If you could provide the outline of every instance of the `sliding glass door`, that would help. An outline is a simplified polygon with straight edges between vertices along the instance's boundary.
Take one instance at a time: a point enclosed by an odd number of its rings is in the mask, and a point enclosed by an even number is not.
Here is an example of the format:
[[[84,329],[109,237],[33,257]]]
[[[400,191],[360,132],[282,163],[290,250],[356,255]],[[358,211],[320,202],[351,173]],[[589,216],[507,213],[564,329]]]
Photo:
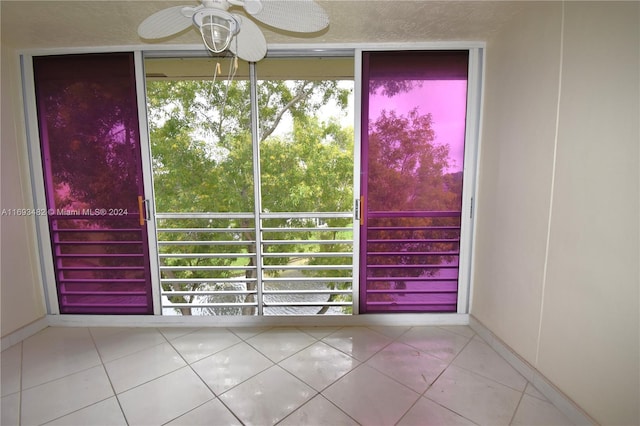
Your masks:
[[[43,175],[44,190],[36,195],[38,207],[46,205],[48,216],[37,220],[44,247],[52,252],[53,268],[45,267],[48,294],[60,313],[105,314],[234,315],[292,315],[392,312],[466,312],[466,288],[459,290],[468,277],[469,222],[471,174],[465,168],[475,147],[477,103],[467,92],[479,93],[479,49],[461,50],[351,52],[338,51],[332,56],[271,57],[253,65],[227,57],[143,58],[142,52],[32,56],[34,93],[28,113],[38,110],[29,134],[39,136],[40,149],[32,148],[35,175]],[[354,78],[354,57],[363,68]],[[137,116],[145,100],[148,116]],[[143,95],[143,69],[146,73],[146,100]],[[359,111],[362,126],[352,126]]]
[[[33,63],[48,221],[60,314],[153,314],[146,215],[135,82],[133,53],[36,56]]]
[[[165,315],[339,315],[352,313],[353,295],[353,108],[353,57],[295,57],[267,58],[255,64],[215,57],[211,58],[150,58],[145,61],[158,236],[162,309]]]
[[[456,312],[460,258],[462,194],[464,164],[468,61],[469,51],[459,51],[363,52],[361,178],[360,312]]]

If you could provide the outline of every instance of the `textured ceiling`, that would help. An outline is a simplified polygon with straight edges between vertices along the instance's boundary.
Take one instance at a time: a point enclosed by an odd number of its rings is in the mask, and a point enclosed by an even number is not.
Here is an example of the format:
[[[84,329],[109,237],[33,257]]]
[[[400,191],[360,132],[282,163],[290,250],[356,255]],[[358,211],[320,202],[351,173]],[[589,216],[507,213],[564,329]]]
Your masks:
[[[268,43],[348,43],[409,42],[453,40],[486,41],[515,15],[522,12],[525,2],[487,1],[330,1],[317,1],[327,10],[331,22],[329,28],[321,32],[303,36],[262,27]],[[2,44],[18,48],[41,48],[64,47],[137,45],[146,44],[137,36],[136,29],[140,22],[153,13],[164,8],[177,5],[197,5],[198,1],[59,1],[1,0],[1,28]],[[154,44],[201,44],[199,35],[195,30],[189,29],[181,34]]]

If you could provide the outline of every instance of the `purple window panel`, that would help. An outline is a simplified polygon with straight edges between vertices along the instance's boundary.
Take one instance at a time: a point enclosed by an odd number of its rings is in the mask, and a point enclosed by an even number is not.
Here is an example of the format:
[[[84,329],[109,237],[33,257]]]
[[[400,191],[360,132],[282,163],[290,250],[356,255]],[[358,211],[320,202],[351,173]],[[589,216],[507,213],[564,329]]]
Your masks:
[[[459,259],[468,62],[468,51],[404,51],[400,52],[364,52],[363,57],[362,171],[361,262],[360,309],[362,313],[373,312],[455,312],[457,307],[458,271]]]
[[[60,312],[68,314],[153,314],[146,224],[142,200],[144,196],[133,54],[127,53],[35,57],[33,61],[46,197]]]

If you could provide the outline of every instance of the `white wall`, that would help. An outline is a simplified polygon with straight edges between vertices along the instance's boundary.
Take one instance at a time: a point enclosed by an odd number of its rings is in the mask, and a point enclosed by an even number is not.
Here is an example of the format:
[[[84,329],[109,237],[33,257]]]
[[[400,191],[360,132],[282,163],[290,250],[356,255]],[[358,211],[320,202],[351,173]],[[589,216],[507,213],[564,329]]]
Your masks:
[[[639,157],[640,135],[640,3],[599,2],[539,3],[488,42],[480,190],[478,195],[475,282],[472,314],[601,424],[640,424],[639,403],[640,399],[639,242],[640,194]]]
[[[487,45],[484,113],[479,188],[477,199],[477,236],[474,261],[476,272],[473,293],[472,313],[527,360],[533,362],[535,357],[540,316],[543,278],[553,162],[557,96],[560,61],[561,3],[539,3]]]
[[[531,2],[526,10],[488,42],[483,132],[477,212],[477,233],[472,314],[602,424],[639,424],[639,278],[639,121],[640,3],[617,3]],[[43,316],[45,312],[37,269],[32,219],[4,217],[1,223],[1,325],[3,336]],[[1,164],[2,168],[1,201],[3,208],[32,207],[26,157],[16,51],[2,45]]]
[[[584,406],[593,407],[596,418],[607,424],[640,424],[639,407],[640,403],[639,300],[639,226],[640,66],[640,4],[636,2],[623,5],[596,3],[576,4],[567,2],[565,12],[564,51],[559,118],[557,156],[548,262],[538,360],[539,369]]]
[[[38,260],[35,244],[33,217],[24,217],[2,215],[0,219],[0,283],[1,313],[0,320],[2,337],[44,316],[45,312],[42,290],[37,268]],[[0,150],[1,164],[0,203],[2,209],[33,208],[26,151],[26,141],[24,135],[24,126],[18,58],[15,51],[6,45],[1,46],[1,129]]]

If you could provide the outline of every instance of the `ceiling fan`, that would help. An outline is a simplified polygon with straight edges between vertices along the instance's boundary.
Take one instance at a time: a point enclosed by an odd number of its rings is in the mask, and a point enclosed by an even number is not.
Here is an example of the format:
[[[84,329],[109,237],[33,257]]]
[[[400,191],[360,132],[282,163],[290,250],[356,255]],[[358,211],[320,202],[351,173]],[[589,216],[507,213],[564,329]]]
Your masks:
[[[176,6],[161,10],[146,18],[138,27],[138,35],[144,39],[157,39],[169,37],[186,30],[190,25],[194,25],[200,33],[207,49],[215,53],[220,53],[228,49],[239,58],[251,62],[257,62],[266,56],[267,45],[262,31],[252,20],[242,15],[229,12],[229,8],[242,7],[248,15],[263,23],[276,28],[294,32],[309,33],[320,31],[328,26],[329,18],[324,9],[313,0],[202,0],[200,6]]]

